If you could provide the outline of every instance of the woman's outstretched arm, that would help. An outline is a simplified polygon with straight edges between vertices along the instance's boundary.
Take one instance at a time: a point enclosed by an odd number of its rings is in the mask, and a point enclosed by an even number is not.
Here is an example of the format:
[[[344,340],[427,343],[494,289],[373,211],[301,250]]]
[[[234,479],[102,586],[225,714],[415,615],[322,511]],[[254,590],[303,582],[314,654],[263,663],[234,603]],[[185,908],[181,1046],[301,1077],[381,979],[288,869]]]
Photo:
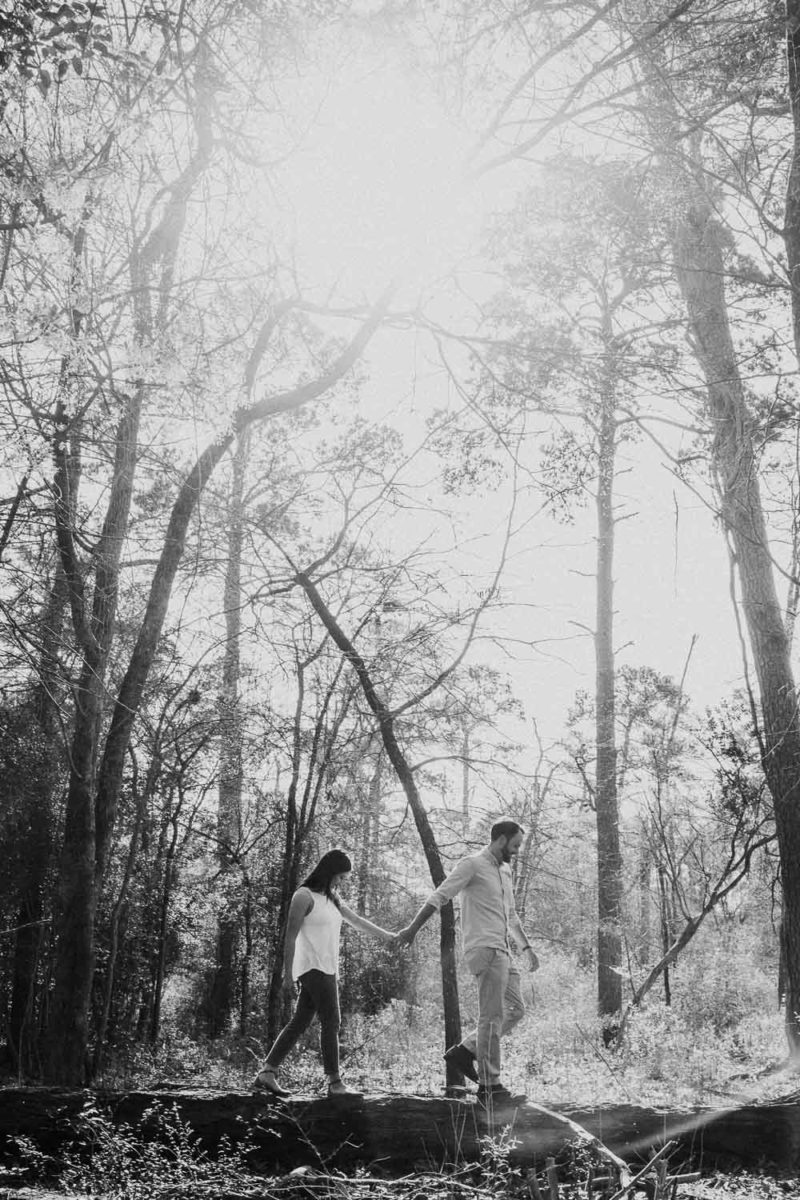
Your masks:
[[[391,932],[375,924],[359,914],[350,909],[346,904],[340,901],[340,909],[343,920],[347,922],[350,926],[362,932],[367,933],[380,938],[386,941],[391,941],[395,935]]]

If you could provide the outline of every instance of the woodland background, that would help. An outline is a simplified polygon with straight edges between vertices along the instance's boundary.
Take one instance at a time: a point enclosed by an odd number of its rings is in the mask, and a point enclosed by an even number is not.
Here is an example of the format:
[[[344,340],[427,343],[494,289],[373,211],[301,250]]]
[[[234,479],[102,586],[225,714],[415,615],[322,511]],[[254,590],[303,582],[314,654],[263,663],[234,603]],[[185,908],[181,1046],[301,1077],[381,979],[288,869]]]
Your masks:
[[[0,696],[0,1008],[6,1077],[75,1085],[88,1080],[246,1082],[281,1022],[281,935],[290,895],[315,857],[334,844],[349,849],[355,864],[348,903],[398,929],[457,857],[484,843],[491,820],[508,812],[527,829],[516,873],[517,904],[542,962],[531,1012],[513,1041],[509,1082],[553,1099],[717,1095],[797,1049],[800,1033],[800,741],[793,641],[800,583],[797,357],[800,346],[799,0],[586,0],[379,2],[364,0],[110,0],[109,4],[26,0],[0,12],[1,681]],[[404,956],[348,934],[342,972],[347,1078],[393,1089],[441,1087],[440,1055],[472,1013],[472,987],[458,972],[452,910]],[[296,1083],[318,1077],[313,1040],[292,1067]]]

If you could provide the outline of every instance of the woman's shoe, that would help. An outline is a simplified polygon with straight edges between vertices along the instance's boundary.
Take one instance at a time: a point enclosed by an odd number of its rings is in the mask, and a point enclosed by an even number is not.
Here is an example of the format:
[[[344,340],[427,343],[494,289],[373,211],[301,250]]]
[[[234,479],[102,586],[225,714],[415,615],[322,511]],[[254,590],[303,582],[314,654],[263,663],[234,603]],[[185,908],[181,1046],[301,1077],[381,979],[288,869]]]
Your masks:
[[[363,1093],[350,1090],[339,1078],[330,1082],[328,1086],[328,1098],[346,1097],[353,1098],[363,1098]]]
[[[257,1075],[252,1083],[255,1090],[265,1092],[282,1099],[288,1098],[291,1094],[291,1092],[281,1087],[276,1078],[273,1070],[262,1069]]]

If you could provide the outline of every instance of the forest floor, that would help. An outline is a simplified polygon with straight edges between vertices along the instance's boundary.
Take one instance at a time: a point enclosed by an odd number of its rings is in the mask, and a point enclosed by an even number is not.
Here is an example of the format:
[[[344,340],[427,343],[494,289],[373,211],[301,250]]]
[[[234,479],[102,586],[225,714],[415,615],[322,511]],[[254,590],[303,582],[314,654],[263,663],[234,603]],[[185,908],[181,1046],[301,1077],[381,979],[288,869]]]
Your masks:
[[[173,1159],[158,1166],[143,1161],[109,1173],[107,1162],[68,1169],[60,1180],[44,1182],[39,1186],[0,1186],[0,1200],[210,1200],[500,1200],[530,1200],[536,1193],[530,1174],[512,1168],[490,1155],[486,1162],[467,1168],[446,1167],[393,1179],[366,1170],[348,1175],[303,1167],[289,1173],[271,1177],[255,1176],[233,1163],[212,1164]],[[663,1196],[669,1200],[779,1200],[800,1195],[800,1179],[778,1179],[764,1173],[737,1172],[732,1174],[717,1172],[690,1183],[678,1184]],[[558,1171],[558,1200],[601,1200],[601,1192],[590,1193],[585,1172],[571,1171],[562,1164]],[[650,1178],[625,1195],[625,1200],[654,1200],[654,1178]],[[544,1172],[536,1180],[542,1200],[554,1197]]]
[[[250,1169],[247,1146],[224,1146],[220,1155],[210,1156],[201,1149],[191,1130],[170,1110],[165,1110],[158,1142],[140,1135],[138,1128],[115,1124],[90,1102],[75,1132],[75,1144],[54,1162],[30,1144],[21,1146],[19,1176],[0,1176],[0,1200],[77,1200],[376,1200],[537,1200],[602,1200],[602,1193],[589,1187],[591,1154],[582,1145],[573,1142],[559,1153],[557,1163],[558,1189],[557,1194],[541,1161],[535,1170],[516,1165],[510,1152],[514,1145],[501,1134],[487,1140],[479,1162],[443,1163],[393,1178],[367,1166],[347,1173],[328,1167],[303,1167],[267,1177]],[[712,1171],[658,1194],[658,1200],[771,1200],[787,1196],[800,1197],[800,1178],[779,1177],[770,1170],[743,1170],[733,1162],[728,1172]],[[232,1092],[247,1090],[248,1083],[232,1070],[226,1080],[202,1078],[192,1069],[180,1082],[183,1088],[225,1087]],[[294,1061],[291,1082],[297,1087],[301,1077],[316,1085],[320,1068],[310,1047]],[[349,1083],[363,1085],[367,1094],[382,1091],[350,1057]],[[624,1200],[656,1200],[654,1170]],[[694,1168],[676,1148],[667,1159],[669,1173],[681,1174]],[[781,1071],[768,1086],[771,1091],[781,1079],[785,1095],[793,1077]],[[752,1091],[757,1081],[752,1070],[747,1091]],[[297,1089],[313,1094],[316,1086]]]

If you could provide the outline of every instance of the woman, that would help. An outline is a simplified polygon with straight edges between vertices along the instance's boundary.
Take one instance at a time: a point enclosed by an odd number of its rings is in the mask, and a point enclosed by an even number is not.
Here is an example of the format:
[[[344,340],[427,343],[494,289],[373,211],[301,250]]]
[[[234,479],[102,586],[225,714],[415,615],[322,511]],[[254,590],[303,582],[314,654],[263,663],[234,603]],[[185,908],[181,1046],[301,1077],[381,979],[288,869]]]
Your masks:
[[[320,1021],[323,1068],[328,1078],[328,1096],[354,1095],[342,1082],[339,1071],[339,1039],[340,1017],[338,990],[339,942],[342,919],[354,928],[389,941],[395,936],[351,910],[343,903],[335,888],[352,867],[350,859],[342,850],[334,849],[325,854],[292,897],[288,916],[284,954],[283,989],[291,991],[296,980],[300,989],[292,1018],[279,1034],[254,1082],[256,1088],[282,1098],[291,1094],[278,1083],[277,1072],[281,1063],[317,1014]]]

